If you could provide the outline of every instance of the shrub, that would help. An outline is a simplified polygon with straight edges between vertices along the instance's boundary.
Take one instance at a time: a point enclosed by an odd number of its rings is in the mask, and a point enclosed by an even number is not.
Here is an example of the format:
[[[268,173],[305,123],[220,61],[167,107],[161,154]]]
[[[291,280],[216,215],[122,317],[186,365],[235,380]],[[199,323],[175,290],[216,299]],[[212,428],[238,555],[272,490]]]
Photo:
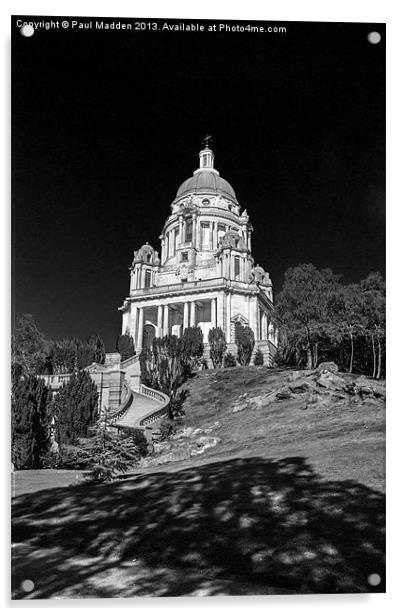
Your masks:
[[[48,411],[51,395],[43,380],[31,375],[14,381],[12,389],[11,415],[12,423],[11,429],[12,435],[12,461],[16,469],[31,468],[40,468],[40,456],[46,451],[48,439]]]
[[[120,429],[120,433],[125,436],[131,438],[136,446],[141,457],[145,457],[148,453],[148,443],[144,431],[138,428],[130,427],[127,426]]]
[[[183,405],[188,393],[188,390],[183,390],[179,393],[175,393],[175,395],[171,396],[170,403],[169,414],[171,419],[174,419],[180,416],[184,415]]]
[[[253,330],[247,326],[244,326],[240,324],[236,324],[235,335],[237,347],[237,359],[240,365],[245,366],[249,365],[251,357],[255,342]]]
[[[184,421],[183,416],[178,416],[173,419],[167,417],[162,420],[159,427],[159,440],[165,440],[182,428],[184,425]]]
[[[34,317],[29,314],[24,314],[17,320],[12,340],[12,363],[19,364],[24,375],[32,375],[39,374],[43,370],[46,357],[46,343],[44,335],[40,331],[37,326]]]
[[[264,357],[262,352],[261,349],[257,349],[254,358],[254,365],[257,366],[262,366],[264,363]]]
[[[41,468],[46,469],[55,469],[63,467],[63,461],[61,455],[57,452],[47,451],[40,456],[40,464]]]
[[[116,343],[116,349],[120,354],[122,362],[129,358],[135,355],[135,350],[134,341],[132,337],[127,330],[126,333],[118,336]]]
[[[186,377],[190,376],[199,369],[202,359],[204,351],[203,334],[200,327],[190,327],[184,330],[181,340],[181,344],[182,360],[185,367]]]
[[[161,421],[159,428],[160,434],[160,440],[165,440],[172,434],[174,426],[174,421],[170,419],[166,418]]]
[[[139,447],[131,436],[124,434],[117,434],[110,430],[106,429],[98,429],[92,437],[79,440],[77,444],[63,448],[62,453],[62,465],[64,468],[85,469],[90,469],[90,476],[93,480],[98,482],[116,480],[120,473],[124,472],[137,464],[141,456]]]
[[[209,331],[208,338],[210,346],[210,355],[214,368],[220,368],[222,367],[224,355],[227,347],[225,335],[223,331],[220,327],[215,327],[217,328],[213,328]]]
[[[237,364],[236,359],[232,353],[229,352],[225,354],[224,361],[224,367],[228,368],[229,367],[236,367]]]
[[[144,347],[139,357],[141,368],[141,381],[148,386],[159,390],[169,395],[174,395],[178,387],[183,383],[186,378],[186,371],[182,355],[182,347],[181,340],[174,335],[168,335],[162,338],[154,338],[151,346]]]
[[[79,438],[84,438],[88,436],[90,427],[94,425],[97,416],[98,394],[96,386],[89,375],[86,371],[82,371],[75,374],[73,374],[68,382],[64,384],[52,401],[49,407],[49,413],[56,417],[57,440],[60,445],[72,444]]]

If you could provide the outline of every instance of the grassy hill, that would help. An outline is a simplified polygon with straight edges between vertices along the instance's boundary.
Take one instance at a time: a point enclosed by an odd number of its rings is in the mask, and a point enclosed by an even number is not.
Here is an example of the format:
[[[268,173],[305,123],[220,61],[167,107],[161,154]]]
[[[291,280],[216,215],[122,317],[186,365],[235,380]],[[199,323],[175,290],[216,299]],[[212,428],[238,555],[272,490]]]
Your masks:
[[[72,597],[110,597],[190,595],[295,593],[300,592],[384,592],[384,428],[385,406],[381,387],[367,380],[358,388],[353,385],[357,377],[311,377],[277,369],[251,367],[201,372],[184,387],[189,390],[184,407],[186,413],[182,429],[134,474],[114,484],[61,487],[18,496],[14,499],[13,528],[14,551],[13,584],[16,598]],[[368,581],[373,573],[381,576],[381,583],[373,588]],[[26,592],[23,581],[32,580],[34,588]]]
[[[219,426],[210,433],[221,440],[215,448],[206,450],[201,461],[237,457],[260,456],[264,458],[301,456],[322,476],[329,479],[352,479],[378,490],[384,490],[385,434],[385,402],[371,397],[351,397],[337,398],[339,391],[334,391],[334,396],[318,396],[317,400],[309,400],[305,394],[282,400],[272,399],[269,394],[288,384],[292,371],[252,366],[202,372],[182,387],[188,391],[184,406],[186,427],[203,428],[219,422]],[[357,376],[341,375],[348,382],[353,382]],[[302,371],[298,375],[310,374]]]

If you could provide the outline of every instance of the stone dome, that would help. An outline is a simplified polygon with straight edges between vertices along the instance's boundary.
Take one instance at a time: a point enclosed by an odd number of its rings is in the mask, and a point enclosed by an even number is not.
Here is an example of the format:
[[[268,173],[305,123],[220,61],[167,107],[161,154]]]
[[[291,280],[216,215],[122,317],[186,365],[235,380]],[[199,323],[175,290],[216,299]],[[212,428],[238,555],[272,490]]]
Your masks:
[[[190,178],[184,181],[179,188],[176,195],[177,199],[186,195],[191,194],[198,193],[215,195],[219,194],[232,200],[237,203],[237,199],[233,188],[227,181],[220,177],[215,170],[209,170],[205,169],[197,172]]]

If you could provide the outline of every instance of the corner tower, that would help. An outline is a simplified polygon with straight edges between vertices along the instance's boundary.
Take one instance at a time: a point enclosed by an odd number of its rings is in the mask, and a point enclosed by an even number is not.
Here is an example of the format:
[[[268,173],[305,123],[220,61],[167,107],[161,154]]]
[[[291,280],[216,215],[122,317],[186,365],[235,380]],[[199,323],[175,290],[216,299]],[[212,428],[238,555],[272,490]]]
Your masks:
[[[171,213],[164,225],[160,236],[161,246],[160,256],[148,243],[135,252],[131,269],[130,292],[120,309],[123,314],[122,332],[129,332],[134,338],[138,350],[150,342],[154,336],[173,334],[180,336],[186,327],[198,325],[202,330],[206,344],[210,328],[220,326],[225,333],[228,344],[234,343],[234,330],[237,322],[249,325],[255,333],[256,348],[260,347],[269,363],[275,351],[276,338],[272,322],[272,284],[268,273],[261,267],[255,265],[251,250],[251,237],[253,230],[247,211],[241,208],[231,184],[221,177],[214,165],[214,154],[207,143],[199,153],[199,163],[192,176],[181,184],[171,204]]]

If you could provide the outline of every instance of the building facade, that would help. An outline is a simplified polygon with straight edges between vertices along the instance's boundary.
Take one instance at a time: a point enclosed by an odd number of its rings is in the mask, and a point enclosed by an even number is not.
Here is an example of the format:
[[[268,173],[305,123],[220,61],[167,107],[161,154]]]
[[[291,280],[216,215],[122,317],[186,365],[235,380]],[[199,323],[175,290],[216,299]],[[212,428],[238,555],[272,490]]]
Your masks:
[[[165,223],[160,236],[161,248],[160,253],[147,243],[135,251],[130,271],[130,285],[129,294],[119,309],[122,313],[122,333],[128,333],[134,338],[137,353],[156,336],[160,337],[169,334],[182,335],[183,330],[190,326],[200,326],[207,344],[209,329],[219,326],[225,332],[228,348],[235,342],[235,328],[237,323],[250,326],[254,333],[257,347],[262,349],[266,363],[271,363],[276,349],[276,332],[272,321],[273,305],[272,283],[268,273],[253,261],[251,247],[251,237],[253,229],[246,209],[242,210],[232,186],[222,178],[214,166],[214,153],[207,145],[199,154],[199,166],[190,178],[182,183],[171,205],[171,213]]]

